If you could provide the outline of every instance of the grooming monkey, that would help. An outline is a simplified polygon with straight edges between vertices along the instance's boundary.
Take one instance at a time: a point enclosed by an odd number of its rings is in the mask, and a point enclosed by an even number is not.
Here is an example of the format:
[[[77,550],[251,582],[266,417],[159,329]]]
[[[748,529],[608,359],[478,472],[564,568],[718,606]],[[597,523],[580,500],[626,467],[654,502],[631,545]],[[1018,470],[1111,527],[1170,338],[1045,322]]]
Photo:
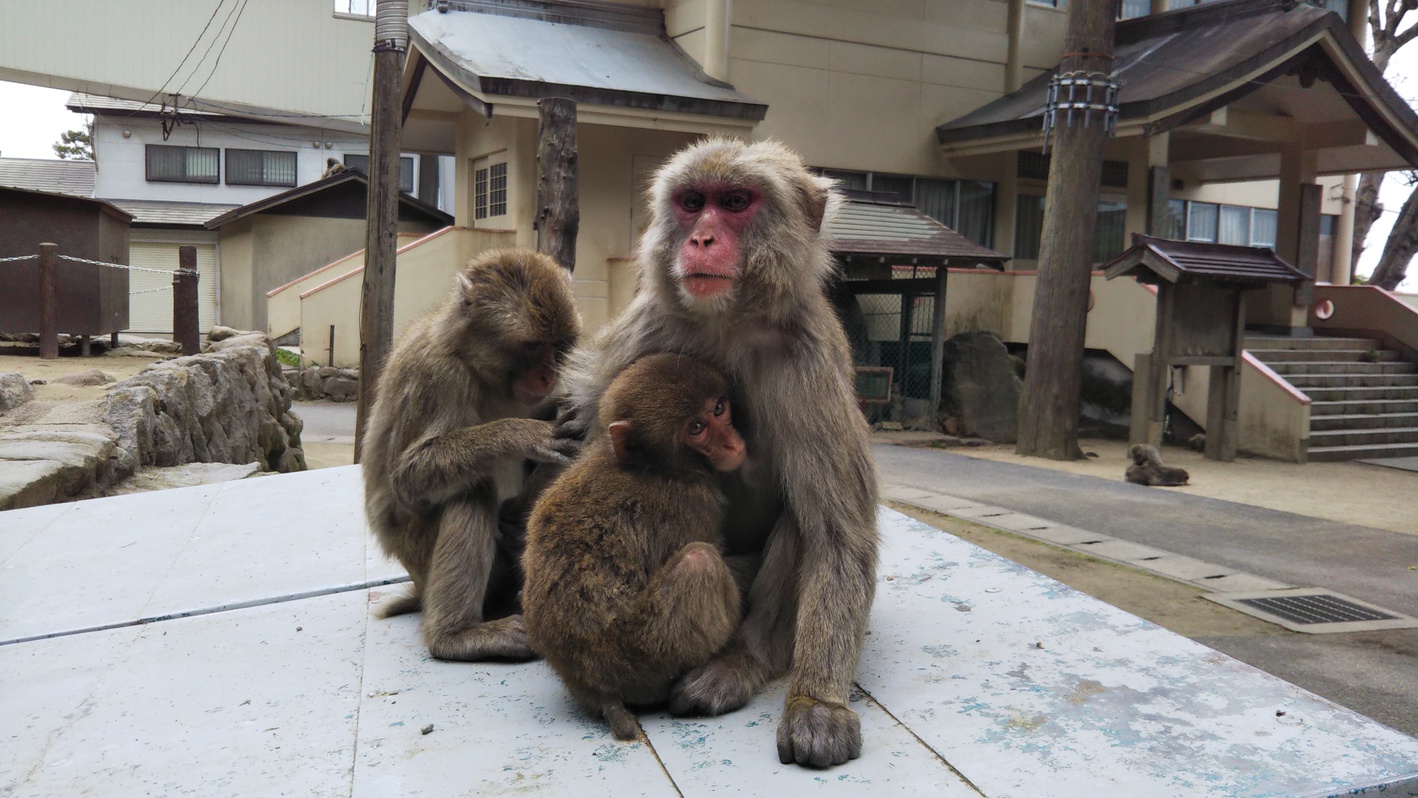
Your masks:
[[[740,592],[717,547],[725,497],[715,474],[736,471],[747,457],[743,440],[733,426],[727,380],[708,366],[678,354],[657,354],[640,359],[618,375],[601,400],[599,416],[606,431],[597,430],[580,457],[538,500],[527,528],[524,601],[525,622],[533,648],[546,659],[578,700],[605,717],[617,739],[636,739],[639,727],[626,706],[664,702],[675,680],[708,660],[727,642],[740,622]]]
[[[1131,483],[1150,486],[1180,486],[1188,484],[1189,474],[1185,469],[1163,465],[1158,451],[1155,447],[1145,444],[1133,444],[1129,449],[1129,455],[1134,462],[1125,471],[1125,480]]]
[[[375,612],[381,617],[422,609],[421,632],[430,653],[441,660],[532,659],[521,615],[511,614],[520,585],[518,530],[499,530],[499,506],[522,491],[526,461],[565,463],[569,452],[566,441],[553,439],[551,422],[531,417],[542,410],[556,389],[563,360],[580,331],[568,273],[547,256],[524,250],[497,250],[474,257],[457,277],[457,285],[445,302],[411,324],[391,352],[380,377],[362,451],[367,517],[386,554],[397,558],[412,576],[412,592],[381,605]],[[505,616],[485,621],[489,612]]]
[[[610,382],[625,366],[649,352],[678,352],[701,359],[729,377],[737,424],[755,458],[754,479],[725,478],[730,503],[723,528],[727,555],[761,554],[761,562],[747,594],[747,616],[729,643],[708,663],[687,675],[674,687],[669,708],[678,714],[719,714],[742,707],[767,679],[789,672],[789,690],[776,744],[781,761],[821,767],[844,762],[861,754],[860,719],[847,704],[875,590],[878,536],[876,530],[877,480],[865,421],[857,406],[848,344],[823,288],[835,268],[821,231],[824,218],[839,201],[828,179],[811,174],[796,155],[777,143],[710,139],[682,150],[657,171],[650,193],[651,223],[637,249],[642,281],[634,301],[594,343],[575,353],[569,376],[575,415],[565,424],[574,428],[596,428],[595,409]]]

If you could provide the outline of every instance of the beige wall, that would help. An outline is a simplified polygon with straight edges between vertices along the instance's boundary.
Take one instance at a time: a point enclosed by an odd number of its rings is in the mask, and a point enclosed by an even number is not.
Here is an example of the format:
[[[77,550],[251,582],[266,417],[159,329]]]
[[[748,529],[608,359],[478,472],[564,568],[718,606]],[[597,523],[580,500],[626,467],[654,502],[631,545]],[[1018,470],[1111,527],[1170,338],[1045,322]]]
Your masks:
[[[73,0],[57,11],[52,4],[40,2],[7,2],[0,5],[0,79],[147,102],[159,89],[194,91],[200,86],[202,98],[228,105],[242,105],[334,117],[324,123],[357,124],[368,111],[367,80],[373,36],[373,19],[336,18],[331,0],[251,0],[242,6],[239,23],[226,35],[203,29],[211,20],[215,4],[164,0]],[[195,42],[204,45],[215,39],[222,38],[220,67],[212,70],[216,53],[203,60],[198,79],[188,80],[190,70],[173,71]]]
[[[269,292],[363,248],[367,239],[364,219],[343,219],[272,214],[256,214],[227,225],[221,230],[223,323],[241,329],[268,330],[267,296]],[[427,234],[436,228],[433,223],[401,221],[398,228],[401,233]],[[228,240],[234,241],[234,247],[228,248]]]
[[[400,248],[396,260],[397,279],[394,306],[394,335],[396,340],[410,321],[442,300],[453,287],[453,275],[475,254],[487,249],[512,246],[516,235],[509,231],[473,230],[462,228],[445,228]],[[329,365],[328,347],[331,325],[335,330],[334,366],[357,367],[359,359],[359,319],[363,269],[358,268],[333,277],[330,281],[305,291],[300,297],[303,362]]]
[[[278,338],[300,327],[300,300],[301,294],[364,267],[364,248],[328,264],[266,293],[267,319],[267,333],[273,338]],[[397,238],[397,247],[401,248],[421,238],[417,233],[398,233]]]

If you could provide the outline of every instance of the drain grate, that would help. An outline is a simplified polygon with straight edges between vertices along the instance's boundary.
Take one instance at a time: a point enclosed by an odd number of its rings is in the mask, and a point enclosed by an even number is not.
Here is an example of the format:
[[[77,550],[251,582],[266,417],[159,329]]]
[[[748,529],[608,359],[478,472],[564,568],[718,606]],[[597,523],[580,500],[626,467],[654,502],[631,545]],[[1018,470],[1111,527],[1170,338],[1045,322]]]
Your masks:
[[[1215,593],[1203,594],[1207,599],[1239,611],[1295,631],[1316,634],[1418,627],[1418,620],[1356,599],[1319,588],[1290,588],[1242,593]]]
[[[1398,616],[1366,607],[1332,594],[1314,594],[1297,596],[1285,596],[1239,599],[1240,603],[1298,624],[1306,624],[1394,620]]]

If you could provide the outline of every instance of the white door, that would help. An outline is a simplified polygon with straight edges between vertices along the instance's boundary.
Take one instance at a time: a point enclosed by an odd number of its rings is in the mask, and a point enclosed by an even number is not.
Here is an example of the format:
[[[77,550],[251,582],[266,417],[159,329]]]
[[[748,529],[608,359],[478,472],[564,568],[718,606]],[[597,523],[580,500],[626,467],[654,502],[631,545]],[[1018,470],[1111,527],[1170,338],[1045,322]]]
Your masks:
[[[177,269],[179,244],[173,243],[131,242],[130,247],[130,265],[147,269],[161,270],[168,273],[163,274],[141,271],[130,271],[130,323],[127,331],[140,335],[171,335],[173,330],[172,283],[171,273]],[[198,273],[199,330],[205,335],[215,323],[218,297],[216,244],[195,244]]]

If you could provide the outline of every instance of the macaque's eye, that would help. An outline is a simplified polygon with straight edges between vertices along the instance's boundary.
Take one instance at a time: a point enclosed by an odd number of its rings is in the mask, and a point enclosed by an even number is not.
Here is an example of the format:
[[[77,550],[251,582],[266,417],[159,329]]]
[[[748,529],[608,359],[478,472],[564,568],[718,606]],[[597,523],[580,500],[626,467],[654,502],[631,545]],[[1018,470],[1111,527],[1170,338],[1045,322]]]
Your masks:
[[[721,203],[724,208],[732,212],[740,212],[747,209],[751,202],[749,194],[744,191],[733,191],[725,194],[722,199]]]
[[[695,419],[688,427],[688,434],[692,437],[699,437],[706,431],[708,424],[701,419]]]
[[[705,197],[702,193],[695,191],[688,191],[683,194],[680,199],[680,205],[685,211],[696,212],[703,209],[705,205]]]
[[[722,416],[727,407],[727,399],[724,397],[720,397],[716,402],[713,412],[713,416]]]

